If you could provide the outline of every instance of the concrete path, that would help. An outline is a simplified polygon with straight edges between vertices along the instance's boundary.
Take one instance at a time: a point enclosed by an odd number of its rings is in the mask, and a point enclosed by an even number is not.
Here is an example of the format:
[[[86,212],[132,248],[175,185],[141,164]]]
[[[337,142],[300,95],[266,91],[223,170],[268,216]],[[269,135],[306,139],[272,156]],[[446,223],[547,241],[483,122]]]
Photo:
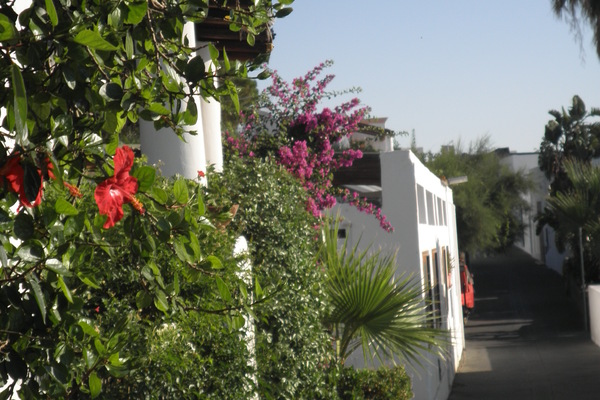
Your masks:
[[[475,399],[479,400],[510,399],[571,400],[600,399],[600,350],[583,330],[583,319],[571,300],[566,297],[564,286],[558,274],[538,264],[524,252],[513,248],[506,255],[472,261],[471,269],[474,274],[476,295],[475,309],[465,326],[466,348],[449,400]]]

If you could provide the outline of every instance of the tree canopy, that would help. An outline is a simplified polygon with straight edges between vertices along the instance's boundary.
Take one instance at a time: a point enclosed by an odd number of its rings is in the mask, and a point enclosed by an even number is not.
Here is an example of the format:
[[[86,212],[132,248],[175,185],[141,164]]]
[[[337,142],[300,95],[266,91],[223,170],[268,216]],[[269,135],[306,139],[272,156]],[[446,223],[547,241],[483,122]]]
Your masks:
[[[597,186],[598,170],[592,166],[592,160],[600,155],[600,110],[596,108],[587,109],[582,99],[575,95],[568,110],[553,110],[549,112],[554,118],[547,123],[543,140],[540,147],[539,166],[550,182],[550,192],[546,206],[537,218],[537,227],[538,233],[546,224],[556,231],[555,240],[557,248],[562,251],[569,249],[577,254],[579,250],[579,228],[589,240],[584,241],[583,251],[586,268],[586,279],[595,281],[599,279],[598,272],[599,258],[597,253],[598,243],[598,224],[597,199],[599,195]],[[579,268],[572,268],[573,273],[579,277]]]
[[[594,118],[600,117],[600,110],[594,107],[589,112],[580,96],[575,95],[568,110],[550,110],[549,114],[554,118],[546,124],[544,136],[540,146],[540,152],[538,162],[540,168],[551,183],[551,194],[571,188],[570,180],[567,178],[564,166],[565,161],[570,159],[585,163],[590,163],[592,159],[600,155],[600,121]]]
[[[460,144],[444,147],[440,153],[424,155],[425,163],[428,168],[439,177],[448,178],[467,175],[469,181],[452,187],[457,221],[457,232],[460,249],[471,252],[480,251],[498,251],[507,248],[523,233],[524,226],[518,217],[521,210],[528,206],[521,196],[530,186],[529,179],[523,171],[512,172],[491,148],[487,136],[471,144],[466,152]]]
[[[581,39],[580,24],[580,18],[582,18],[591,26],[594,36],[594,44],[595,44],[598,57],[600,57],[600,1],[596,0],[552,0],[552,4],[553,10],[558,17],[566,15],[572,27],[575,31],[577,36]]]

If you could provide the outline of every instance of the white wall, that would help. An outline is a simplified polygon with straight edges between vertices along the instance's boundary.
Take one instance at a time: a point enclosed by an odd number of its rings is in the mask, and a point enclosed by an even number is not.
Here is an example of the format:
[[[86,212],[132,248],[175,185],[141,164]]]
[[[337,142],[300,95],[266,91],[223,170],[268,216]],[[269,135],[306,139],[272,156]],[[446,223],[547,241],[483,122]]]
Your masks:
[[[451,189],[446,186],[419,161],[410,151],[401,150],[381,154],[382,210],[396,231],[388,233],[381,229],[378,222],[374,217],[360,212],[346,204],[337,206],[345,220],[342,227],[347,229],[349,243],[353,245],[360,239],[362,249],[373,243],[373,248],[392,253],[398,249],[397,263],[399,275],[407,273],[424,282],[423,254],[427,253],[431,257],[434,251],[442,255],[442,249],[447,248],[452,262],[448,281],[444,271],[440,271],[438,280],[443,283],[440,293],[440,307],[442,314],[442,328],[449,330],[452,336],[452,347],[447,360],[440,360],[436,356],[426,355],[422,363],[424,368],[407,366],[407,370],[411,376],[416,399],[439,400],[447,398],[464,348],[464,332],[458,270],[458,254],[454,208]],[[444,209],[438,214],[437,202],[432,214],[434,225],[419,223],[419,204],[417,192],[417,184],[437,199],[443,200]],[[359,367],[363,365],[363,354],[358,352],[348,359],[349,364]],[[442,218],[445,211],[445,224]],[[433,262],[430,266],[433,273]]]
[[[525,251],[537,260],[552,269],[562,274],[562,265],[567,253],[558,252],[555,242],[555,232],[551,227],[545,226],[542,230],[539,236],[536,232],[536,223],[535,219],[539,211],[543,210],[546,204],[546,199],[548,195],[549,184],[548,180],[538,166],[538,153],[511,153],[501,161],[513,171],[524,171],[533,180],[534,185],[533,189],[523,196],[529,205],[529,210],[523,210],[521,215],[522,221],[526,226],[522,242],[518,241],[514,244]]]

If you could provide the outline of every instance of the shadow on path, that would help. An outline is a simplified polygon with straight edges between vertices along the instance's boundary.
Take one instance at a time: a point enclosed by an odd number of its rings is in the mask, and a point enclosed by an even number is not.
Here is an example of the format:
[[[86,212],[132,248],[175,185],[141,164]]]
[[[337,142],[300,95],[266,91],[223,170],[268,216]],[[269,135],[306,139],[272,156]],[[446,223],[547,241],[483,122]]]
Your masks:
[[[544,266],[537,264],[533,258],[518,249],[512,249],[503,255],[472,261],[471,269],[475,276],[475,309],[465,327],[466,349],[453,385],[449,400],[476,399],[546,400],[551,399],[600,399],[600,349],[591,342],[587,333],[583,329],[583,319],[573,302],[568,298],[560,275]]]

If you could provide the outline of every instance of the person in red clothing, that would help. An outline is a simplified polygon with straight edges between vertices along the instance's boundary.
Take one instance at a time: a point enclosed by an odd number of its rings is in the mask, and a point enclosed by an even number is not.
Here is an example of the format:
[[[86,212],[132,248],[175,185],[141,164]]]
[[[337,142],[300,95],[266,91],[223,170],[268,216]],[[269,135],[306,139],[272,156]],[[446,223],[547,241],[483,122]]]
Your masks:
[[[465,253],[461,251],[459,258],[460,273],[461,289],[461,300],[463,308],[463,314],[465,323],[467,319],[474,307],[474,283],[473,276],[469,270],[467,265],[465,261]]]

